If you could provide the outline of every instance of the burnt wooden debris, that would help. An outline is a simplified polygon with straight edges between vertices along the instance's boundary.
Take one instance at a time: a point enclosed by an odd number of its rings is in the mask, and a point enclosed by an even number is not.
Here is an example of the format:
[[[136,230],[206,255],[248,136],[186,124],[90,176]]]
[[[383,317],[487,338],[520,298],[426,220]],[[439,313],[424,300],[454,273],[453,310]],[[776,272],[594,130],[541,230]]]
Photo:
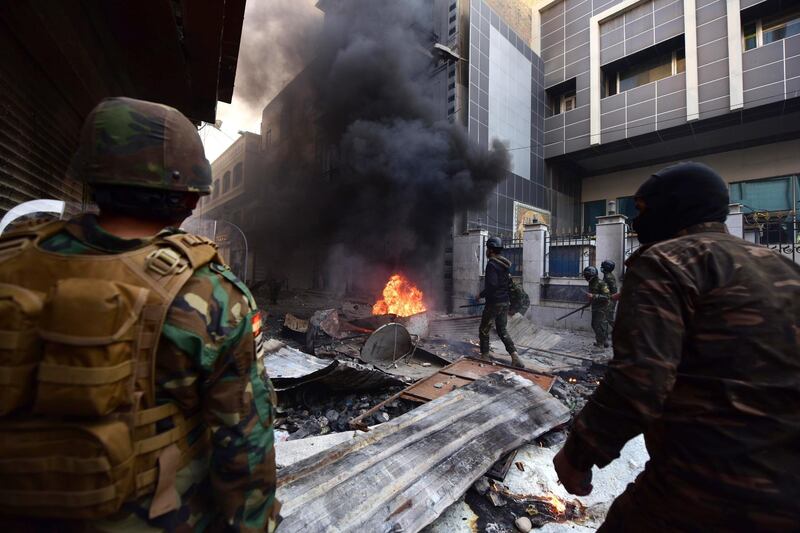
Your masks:
[[[532,381],[548,392],[556,378],[501,364],[497,361],[489,362],[466,357],[459,360],[443,368],[436,373],[417,382],[370,409],[360,416],[352,420],[350,424],[352,428],[367,431],[368,427],[364,421],[387,404],[400,398],[416,402],[424,403],[444,395],[455,389],[470,383],[477,379],[502,369],[508,369],[524,378]]]
[[[570,413],[560,402],[531,381],[504,369],[476,380],[353,439],[279,471],[277,496],[283,503],[281,533],[307,531],[416,532],[431,522],[461,495],[503,455],[551,429],[568,421]]]

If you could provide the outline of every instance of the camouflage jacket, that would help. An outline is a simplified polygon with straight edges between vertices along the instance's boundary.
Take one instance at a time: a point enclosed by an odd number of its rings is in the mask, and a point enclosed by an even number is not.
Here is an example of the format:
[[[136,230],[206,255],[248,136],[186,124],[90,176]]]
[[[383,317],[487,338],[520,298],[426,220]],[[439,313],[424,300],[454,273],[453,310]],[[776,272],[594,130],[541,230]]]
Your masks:
[[[206,424],[212,431],[210,456],[194,461],[176,476],[181,508],[148,521],[149,497],[125,505],[119,515],[87,525],[89,531],[270,531],[275,528],[280,505],[275,501],[276,475],[273,442],[273,388],[265,375],[262,363],[238,354],[236,349],[243,335],[253,335],[252,326],[245,317],[256,309],[254,300],[245,286],[223,270],[221,265],[211,264],[197,270],[177,296],[169,310],[156,357],[157,400],[175,402],[188,413],[202,410]],[[40,245],[46,250],[68,255],[121,253],[146,245],[148,240],[118,238],[103,231],[97,224],[94,216],[86,215],[70,222],[62,232],[51,237]]]
[[[591,302],[591,308],[599,310],[605,309],[610,301],[610,292],[608,287],[605,282],[599,279],[599,277],[594,277],[589,281],[588,288],[589,293],[593,295],[594,297]]]
[[[618,293],[618,286],[616,277],[613,272],[605,272],[603,275],[603,282],[606,284],[611,295]]]
[[[669,521],[686,520],[693,530],[795,530],[800,522],[800,296],[800,267],[773,251],[729,235],[722,223],[706,223],[683,230],[682,236],[639,249],[629,261],[614,333],[614,356],[604,380],[576,418],[564,451],[569,461],[578,468],[603,467],[617,457],[626,441],[643,432],[651,460],[635,485],[637,504],[656,514],[670,513]]]

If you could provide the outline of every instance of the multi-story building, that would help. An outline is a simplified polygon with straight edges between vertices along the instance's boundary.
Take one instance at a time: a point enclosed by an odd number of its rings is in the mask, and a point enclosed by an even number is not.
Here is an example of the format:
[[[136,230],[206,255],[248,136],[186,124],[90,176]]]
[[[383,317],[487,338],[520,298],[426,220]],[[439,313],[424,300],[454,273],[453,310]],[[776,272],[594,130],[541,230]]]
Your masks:
[[[252,250],[245,237],[253,230],[259,207],[259,197],[264,169],[264,153],[261,146],[262,138],[258,133],[242,132],[239,137],[216,159],[212,162],[212,194],[202,197],[194,214],[196,218],[218,222],[217,227],[210,230],[214,234],[222,254],[240,276],[248,280],[252,280],[256,264],[256,250]],[[209,229],[200,229],[202,233]]]
[[[630,217],[635,215],[632,194],[653,171],[672,162],[691,159],[712,165],[731,183],[731,198],[759,216],[749,218],[755,225],[776,216],[794,228],[800,183],[800,3],[787,0],[431,0],[432,52],[438,60],[430,78],[440,117],[463,126],[472,140],[487,149],[495,138],[505,143],[512,159],[505,178],[489,196],[485,210],[459,213],[453,223],[454,235],[479,227],[508,238],[520,238],[523,223],[535,217],[560,234],[594,234],[596,217],[615,210]],[[323,174],[335,171],[335,140],[320,139],[312,126],[314,121],[305,70],[264,109],[260,145],[267,165],[291,144],[299,162]],[[762,231],[762,240],[796,238],[794,230]],[[445,279],[452,277],[452,255],[446,255]],[[308,142],[285,142],[300,135]],[[445,282],[446,293],[453,289],[449,280]]]
[[[609,211],[609,206],[630,217],[635,215],[632,194],[653,171],[676,161],[693,160],[710,164],[731,184],[731,201],[744,204],[746,211],[770,212],[794,223],[797,208],[800,140],[800,2],[787,0],[557,0],[538,3],[535,13],[539,18],[545,97],[548,103],[544,125],[544,163],[554,182],[577,183],[581,206],[574,221],[586,234],[594,231],[595,218]]]

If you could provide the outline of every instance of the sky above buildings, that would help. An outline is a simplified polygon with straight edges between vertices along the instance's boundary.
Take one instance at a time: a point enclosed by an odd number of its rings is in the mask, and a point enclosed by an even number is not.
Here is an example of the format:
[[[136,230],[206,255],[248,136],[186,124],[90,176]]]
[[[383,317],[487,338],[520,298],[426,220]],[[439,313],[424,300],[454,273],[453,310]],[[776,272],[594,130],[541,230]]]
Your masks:
[[[315,7],[317,0],[249,0],[246,5],[239,58],[233,98],[230,104],[219,102],[217,110],[218,128],[211,124],[204,125],[200,130],[200,135],[206,150],[206,157],[212,162],[239,137],[239,131],[260,132],[261,110],[302,68],[313,54],[312,40],[322,20],[322,13]]]

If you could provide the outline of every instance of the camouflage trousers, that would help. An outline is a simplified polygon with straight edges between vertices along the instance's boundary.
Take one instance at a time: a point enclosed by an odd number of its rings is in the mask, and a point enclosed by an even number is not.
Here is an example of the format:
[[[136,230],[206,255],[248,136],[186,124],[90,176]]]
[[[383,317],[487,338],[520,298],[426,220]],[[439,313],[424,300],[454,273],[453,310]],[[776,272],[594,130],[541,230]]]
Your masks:
[[[609,337],[613,329],[615,318],[615,314],[617,302],[611,301],[606,311],[607,314],[608,330]]]
[[[595,308],[592,308],[592,314],[591,325],[596,337],[596,343],[601,346],[608,342],[609,321],[608,316],[608,309],[605,307],[599,307]]]
[[[482,355],[487,355],[490,350],[490,334],[492,323],[493,322],[500,338],[509,354],[516,352],[515,346],[507,330],[508,315],[510,304],[506,302],[504,303],[487,304],[484,308],[479,329],[480,351]]]

